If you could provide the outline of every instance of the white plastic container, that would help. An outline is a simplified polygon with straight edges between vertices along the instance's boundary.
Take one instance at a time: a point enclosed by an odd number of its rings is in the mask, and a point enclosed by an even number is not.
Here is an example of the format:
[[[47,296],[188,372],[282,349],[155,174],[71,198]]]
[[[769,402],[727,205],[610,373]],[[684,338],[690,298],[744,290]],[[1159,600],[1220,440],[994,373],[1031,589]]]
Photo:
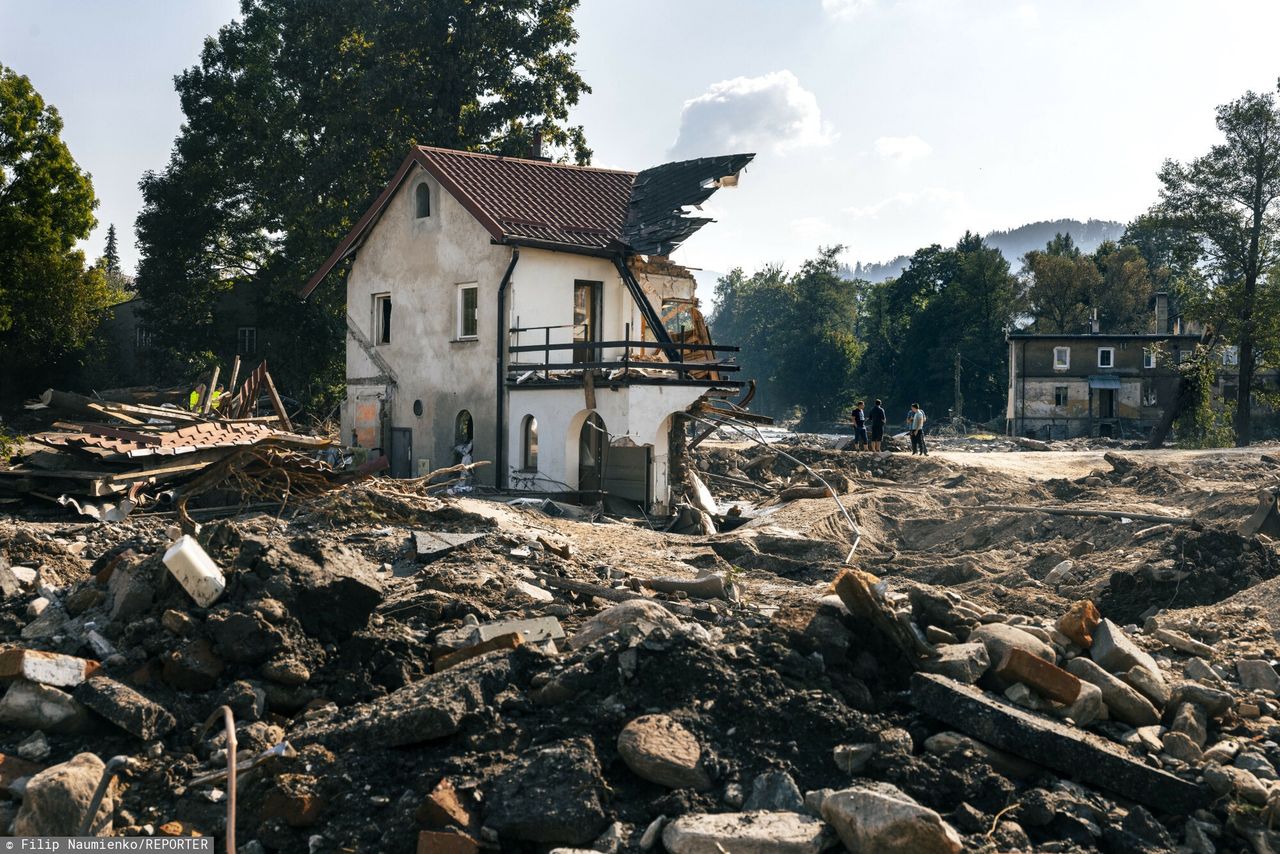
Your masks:
[[[162,561],[196,603],[203,607],[209,607],[221,596],[227,584],[221,571],[196,540],[188,535],[182,535],[165,553]]]

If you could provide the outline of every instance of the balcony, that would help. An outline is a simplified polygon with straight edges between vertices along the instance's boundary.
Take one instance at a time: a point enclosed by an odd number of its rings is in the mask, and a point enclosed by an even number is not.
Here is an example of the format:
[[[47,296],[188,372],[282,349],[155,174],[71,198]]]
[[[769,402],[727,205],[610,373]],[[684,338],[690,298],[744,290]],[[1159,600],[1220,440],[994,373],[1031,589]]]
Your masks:
[[[741,368],[731,359],[720,359],[717,354],[739,352],[739,347],[677,340],[669,344],[646,340],[632,340],[630,324],[626,324],[622,340],[591,341],[586,339],[584,327],[568,324],[559,326],[517,327],[509,330],[507,386],[513,388],[582,386],[585,376],[606,385],[672,385],[732,389],[744,386],[741,380],[726,379],[724,375],[738,372]]]

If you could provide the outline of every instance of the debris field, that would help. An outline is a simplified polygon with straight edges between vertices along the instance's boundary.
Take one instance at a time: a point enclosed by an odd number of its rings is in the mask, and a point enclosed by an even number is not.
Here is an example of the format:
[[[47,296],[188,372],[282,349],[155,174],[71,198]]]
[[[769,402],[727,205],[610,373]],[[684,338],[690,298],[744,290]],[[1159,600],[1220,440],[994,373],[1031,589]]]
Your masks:
[[[1071,452],[942,438],[926,457],[844,451],[813,437],[792,437],[767,448],[721,436],[700,444],[687,461],[717,499],[719,532],[677,533],[551,501],[439,494],[421,482],[375,478],[331,486],[276,507],[203,518],[196,537],[220,584],[202,606],[166,562],[178,517],[159,506],[107,522],[10,504],[0,524],[0,828],[16,834],[208,835],[240,851],[653,852],[1270,851],[1280,845],[1280,723],[1280,550],[1262,526],[1245,524],[1280,472],[1266,448],[1211,453],[1075,447]]]

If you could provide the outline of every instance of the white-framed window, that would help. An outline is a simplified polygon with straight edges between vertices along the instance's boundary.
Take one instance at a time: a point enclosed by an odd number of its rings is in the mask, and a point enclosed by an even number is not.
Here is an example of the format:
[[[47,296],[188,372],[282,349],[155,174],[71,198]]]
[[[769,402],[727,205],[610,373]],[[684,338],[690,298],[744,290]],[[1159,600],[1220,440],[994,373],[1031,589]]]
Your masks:
[[[1099,347],[1098,351],[1097,366],[1101,368],[1111,368],[1115,366],[1115,347]]]
[[[1053,366],[1055,370],[1066,370],[1070,368],[1070,347],[1060,346],[1053,349]]]
[[[385,345],[391,343],[392,302],[390,293],[374,295],[374,344],[379,345]]]
[[[478,338],[478,285],[471,283],[458,285],[457,292],[457,339],[462,340],[469,340]]]
[[[1239,366],[1239,348],[1235,345],[1228,345],[1223,347],[1222,354],[1222,364],[1225,366]]]
[[[430,188],[427,182],[423,181],[416,186],[414,200],[415,219],[421,219],[428,218],[431,214]]]
[[[522,438],[522,470],[528,472],[538,471],[538,430],[537,419],[532,415],[526,415],[523,421]]]
[[[1145,369],[1154,369],[1156,366],[1156,353],[1155,348],[1144,348],[1143,353],[1143,364]]]
[[[1146,407],[1153,407],[1158,405],[1158,396],[1156,384],[1151,380],[1144,380],[1142,384],[1142,405]]]
[[[236,353],[239,355],[246,355],[253,356],[256,352],[256,327],[250,327],[246,326],[237,328],[237,346]]]
[[[1055,407],[1065,407],[1068,402],[1068,394],[1069,388],[1066,386],[1055,386]]]

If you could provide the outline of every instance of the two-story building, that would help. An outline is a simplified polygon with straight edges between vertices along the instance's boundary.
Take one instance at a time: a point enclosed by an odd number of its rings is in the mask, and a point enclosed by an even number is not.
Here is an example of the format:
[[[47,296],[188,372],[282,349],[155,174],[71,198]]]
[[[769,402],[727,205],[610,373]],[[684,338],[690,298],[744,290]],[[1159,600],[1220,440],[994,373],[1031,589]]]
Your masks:
[[[508,489],[548,492],[605,491],[660,512],[669,508],[672,418],[708,396],[733,396],[741,383],[730,378],[737,367],[715,355],[735,348],[690,342],[689,328],[698,321],[692,274],[665,257],[709,220],[687,214],[720,187],[733,185],[753,154],[732,155],[672,163],[637,173],[415,146],[384,190],[302,290],[304,298],[346,261],[347,395],[341,414],[344,440],[387,453],[395,476],[411,476],[465,460],[493,461],[477,473],[480,482]]]
[[[1010,373],[1006,419],[1009,435],[1054,439],[1086,436],[1124,438],[1144,437],[1160,420],[1165,406],[1172,405],[1178,382],[1177,364],[1202,338],[1198,332],[1185,331],[1180,318],[1169,316],[1167,294],[1156,294],[1152,332],[1140,334],[1100,333],[1095,322],[1093,331],[1073,334],[1012,332],[1008,334]]]

